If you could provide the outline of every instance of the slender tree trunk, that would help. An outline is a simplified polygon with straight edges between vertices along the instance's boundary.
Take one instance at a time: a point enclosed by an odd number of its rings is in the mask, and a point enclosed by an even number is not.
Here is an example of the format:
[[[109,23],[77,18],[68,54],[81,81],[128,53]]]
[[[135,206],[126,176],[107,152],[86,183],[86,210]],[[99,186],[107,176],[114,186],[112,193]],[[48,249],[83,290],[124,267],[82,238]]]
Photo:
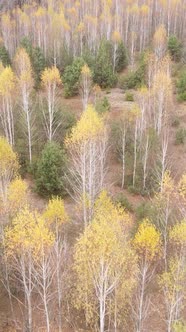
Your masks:
[[[137,121],[136,119],[135,130],[134,145],[134,157],[133,172],[133,187],[135,187],[136,172],[137,156]]]
[[[122,189],[124,188],[125,180],[125,156],[126,140],[126,130],[124,127],[124,132],[122,134]]]
[[[142,332],[143,320],[143,315],[144,299],[145,288],[146,274],[146,269],[144,266],[142,274],[141,288],[140,295],[139,307],[138,316],[137,331],[135,332]]]

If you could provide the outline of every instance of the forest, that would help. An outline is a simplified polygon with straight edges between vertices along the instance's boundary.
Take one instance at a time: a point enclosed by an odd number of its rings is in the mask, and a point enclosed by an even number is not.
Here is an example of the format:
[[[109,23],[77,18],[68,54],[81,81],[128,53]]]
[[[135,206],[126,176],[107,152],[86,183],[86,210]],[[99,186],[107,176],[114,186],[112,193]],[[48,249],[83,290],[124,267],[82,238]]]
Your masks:
[[[0,332],[186,332],[186,18],[186,0],[0,0],[0,262]]]

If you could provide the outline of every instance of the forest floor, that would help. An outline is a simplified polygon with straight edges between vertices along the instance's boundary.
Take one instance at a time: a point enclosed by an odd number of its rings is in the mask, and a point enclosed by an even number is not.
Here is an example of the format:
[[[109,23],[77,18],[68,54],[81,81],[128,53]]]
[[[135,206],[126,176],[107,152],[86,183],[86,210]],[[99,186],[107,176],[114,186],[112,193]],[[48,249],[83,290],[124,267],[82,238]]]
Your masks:
[[[106,180],[108,192],[114,197],[119,193],[122,192],[135,209],[138,205],[150,198],[145,198],[140,195],[135,195],[130,193],[125,189],[121,189],[118,179],[120,178],[121,167],[114,154],[111,152],[109,157],[107,178]],[[175,145],[175,137],[177,128],[170,126],[169,149],[169,162],[172,175],[177,182],[186,169],[186,145]],[[130,108],[133,106],[133,102],[126,102],[124,92],[118,88],[111,89],[109,93],[103,92],[102,95],[107,97],[111,106],[111,110],[109,116],[109,123],[112,123],[119,115],[124,108]],[[148,332],[161,332],[165,331],[160,315],[162,314],[161,303],[161,299],[159,298],[155,288],[153,299],[153,311],[148,320],[146,328]],[[7,322],[10,321],[10,315],[7,294],[4,289],[0,286],[0,332],[10,332]],[[25,179],[28,185],[29,191],[29,202],[31,206],[41,212],[44,210],[47,203],[47,200],[38,195],[34,190],[34,181],[28,174]],[[70,227],[70,231],[73,241],[78,233],[78,222],[75,222],[77,215],[75,205],[71,197],[67,196],[64,200],[66,209],[72,220],[72,226]],[[173,118],[178,118],[180,123],[179,128],[186,128],[186,104],[177,104],[176,100],[173,107],[174,111]],[[64,106],[68,108],[79,117],[82,109],[81,99],[78,95],[77,97],[62,100]],[[80,332],[77,330],[66,329],[62,332]],[[159,313],[157,310],[158,306]]]

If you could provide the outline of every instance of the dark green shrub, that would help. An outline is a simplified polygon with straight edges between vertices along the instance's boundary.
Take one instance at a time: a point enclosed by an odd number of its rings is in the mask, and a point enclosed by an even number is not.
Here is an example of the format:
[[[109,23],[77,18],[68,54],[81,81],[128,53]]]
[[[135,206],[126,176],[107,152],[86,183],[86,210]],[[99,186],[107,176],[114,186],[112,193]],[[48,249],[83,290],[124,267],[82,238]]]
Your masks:
[[[40,83],[41,74],[44,69],[45,69],[46,65],[46,61],[43,53],[40,47],[37,47],[33,48],[31,60],[33,68],[34,68],[35,77],[36,87],[38,87]]]
[[[102,99],[97,101],[96,106],[96,111],[100,114],[104,114],[106,112],[110,111],[110,104],[107,97],[103,97]]]
[[[83,51],[82,57],[84,61],[89,67],[89,68],[93,69],[93,68],[95,64],[95,56],[92,52],[91,50],[86,47],[85,48],[84,46]]]
[[[176,135],[175,144],[178,145],[183,144],[185,143],[186,135],[186,129],[182,128],[181,128],[177,130]]]
[[[32,55],[32,50],[33,48],[31,40],[27,37],[23,37],[21,41],[20,42],[20,47],[23,47],[26,51],[30,57],[31,59]]]
[[[137,186],[129,185],[127,188],[130,193],[134,195],[139,195],[141,192],[141,187],[139,187],[136,185]]]
[[[153,210],[152,205],[148,202],[144,202],[142,203],[137,207],[135,212],[136,214],[137,219],[140,220],[144,219],[145,218],[152,218],[153,214]]]
[[[142,178],[140,174],[140,170],[138,168],[137,170],[137,174],[135,184],[135,186],[131,185],[133,184],[127,186],[128,191],[132,194],[135,195],[139,195],[144,197],[149,195],[150,191],[150,185],[149,181],[146,181],[146,187],[147,188],[143,189]]]
[[[93,81],[101,87],[103,88],[112,87],[116,84],[117,80],[117,77],[113,71],[113,67],[112,60],[113,49],[112,44],[108,41],[104,39],[101,42],[96,59],[93,71]]]
[[[2,63],[4,67],[11,65],[11,62],[9,54],[6,48],[4,47],[6,46],[0,45],[0,60]]]
[[[116,63],[115,68],[116,72],[120,72],[126,68],[128,64],[128,58],[127,51],[125,47],[123,42],[120,42],[117,49],[116,56]]]
[[[125,98],[126,101],[133,102],[134,101],[134,97],[132,93],[131,92],[127,92]]]
[[[130,203],[128,199],[123,193],[119,193],[116,197],[116,199],[115,199],[117,203],[121,203],[119,204],[128,211],[131,212],[135,211],[134,210],[132,203]]]
[[[61,71],[59,72],[63,72],[66,67],[72,64],[74,58],[73,53],[73,51],[70,47],[70,50],[64,42],[63,46],[62,44],[59,51],[59,55],[56,60],[58,69]],[[49,49],[48,52],[48,58],[49,66],[52,66],[54,63],[54,51],[53,49]]]
[[[178,95],[177,101],[178,100],[180,102],[186,101],[186,91],[182,93]]]
[[[41,158],[38,163],[36,175],[36,189],[41,195],[49,197],[53,195],[60,195],[64,194],[64,175],[66,168],[66,157],[64,152],[57,143],[53,142],[46,144],[42,152]]]
[[[145,76],[145,72],[144,67],[140,67],[135,71],[121,77],[119,82],[119,86],[123,89],[125,90],[130,89],[134,89],[138,88],[144,84]]]
[[[79,86],[79,81],[81,73],[81,70],[85,62],[84,62],[83,58],[75,58],[75,59],[72,64],[72,65],[67,66],[64,72],[63,76],[63,80],[65,96],[66,98],[71,97],[77,94],[78,94]]]
[[[125,89],[123,90],[131,89],[135,89],[145,84],[145,78],[146,62],[144,54],[139,61],[139,63],[138,68],[134,71],[129,72],[127,75],[123,75],[120,77],[119,84],[120,88]]]
[[[186,99],[186,70],[184,70],[181,74],[177,82],[177,86],[178,100],[181,101],[185,101]]]
[[[19,135],[19,137],[16,137],[16,151],[18,155],[20,168],[19,171],[20,175],[23,176],[28,172],[28,155],[27,150],[25,144],[25,137],[22,137],[22,135]]]
[[[60,117],[61,125],[61,130],[59,131],[58,140],[62,145],[64,141],[64,140],[67,135],[71,130],[74,125],[75,127],[76,122],[76,118],[74,114],[71,110],[65,109],[60,111],[61,115]]]
[[[171,56],[174,61],[179,61],[181,59],[182,51],[182,45],[181,41],[178,40],[176,36],[173,35],[169,37],[168,42],[168,49]]]

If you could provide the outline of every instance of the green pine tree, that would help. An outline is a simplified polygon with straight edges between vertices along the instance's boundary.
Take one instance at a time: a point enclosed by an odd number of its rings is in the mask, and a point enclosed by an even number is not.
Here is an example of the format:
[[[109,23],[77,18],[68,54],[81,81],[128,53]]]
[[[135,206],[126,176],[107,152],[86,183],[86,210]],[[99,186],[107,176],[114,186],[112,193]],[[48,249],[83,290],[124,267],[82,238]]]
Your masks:
[[[4,45],[0,45],[0,60],[5,67],[11,65],[11,62],[9,54],[7,50]]]
[[[96,59],[95,65],[94,66],[93,79],[95,83],[96,83],[103,88],[112,87],[114,86],[117,80],[116,76],[113,72],[112,56],[113,52],[113,48],[111,42],[108,41],[104,39],[101,42]]]
[[[66,168],[66,157],[64,152],[61,148],[60,145],[54,142],[51,142],[46,144],[42,152],[41,159],[39,160],[36,175],[36,189],[41,195],[49,197],[53,195],[62,195],[64,192],[64,175]]]

